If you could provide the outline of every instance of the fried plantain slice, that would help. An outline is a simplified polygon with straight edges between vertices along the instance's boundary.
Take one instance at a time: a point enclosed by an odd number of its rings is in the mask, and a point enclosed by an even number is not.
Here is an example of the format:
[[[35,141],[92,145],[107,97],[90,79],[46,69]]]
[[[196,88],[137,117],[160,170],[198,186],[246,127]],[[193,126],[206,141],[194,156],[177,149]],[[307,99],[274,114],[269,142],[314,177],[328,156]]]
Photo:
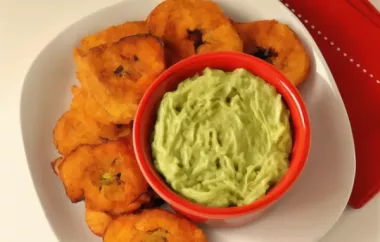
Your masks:
[[[110,44],[119,41],[121,38],[132,35],[148,33],[148,29],[145,21],[135,21],[131,22],[126,22],[122,24],[114,26],[109,27],[95,34],[92,34],[82,39],[80,45],[79,49],[85,52],[89,51],[92,48],[101,45],[106,44]]]
[[[131,212],[141,207],[141,205],[150,202],[150,197],[148,191],[148,185],[141,172],[136,161],[130,140],[119,140],[110,142],[103,144],[90,146],[90,145],[81,146],[65,157],[62,163],[59,167],[59,174],[65,188],[67,196],[74,202],[85,200],[87,205],[97,211],[102,211],[114,215]]]
[[[103,45],[90,49],[87,54],[77,49],[74,54],[77,65],[77,76],[83,87],[103,109],[109,116],[110,120],[98,120],[102,122],[110,122],[121,124],[127,124],[134,119],[135,113],[140,100],[145,91],[155,79],[165,68],[165,61],[163,44],[158,37],[147,34],[126,37],[111,45]]]
[[[80,88],[76,86],[72,86],[73,99],[71,103],[71,109],[75,109],[80,108],[86,113],[86,115],[90,116],[97,121],[101,123],[106,124],[114,123],[118,120],[116,120],[97,102],[96,101],[84,88]],[[119,127],[121,126],[123,125],[119,125]]]
[[[206,242],[207,240],[201,229],[187,220],[168,211],[159,209],[154,209],[150,210],[144,210],[140,213],[121,216],[111,222],[108,227],[103,238],[104,242]]]
[[[286,25],[274,20],[264,20],[255,22],[241,23],[235,22],[234,24],[244,43],[244,52],[262,59],[273,65],[283,73],[294,85],[298,85],[304,81],[308,76],[310,69],[310,59],[303,45],[294,32]]]
[[[166,0],[157,6],[150,14],[147,19],[148,28],[151,33],[163,39],[165,46],[170,49],[166,53],[173,56],[169,58],[173,64],[179,60],[184,59],[195,54],[217,51],[243,51],[243,45],[241,40],[235,29],[229,20],[223,13],[222,9],[215,3],[205,0]]]
[[[102,237],[112,219],[117,218],[105,212],[99,211],[97,211],[91,208],[86,204],[85,215],[86,222],[91,231],[96,235]],[[149,188],[147,193],[151,198],[149,202],[145,204],[142,204],[141,208],[139,209],[148,209],[157,208],[163,205],[164,203],[162,199],[150,188]]]
[[[85,219],[88,226],[92,232],[96,235],[102,238],[107,228],[111,221],[112,221],[113,217],[107,213],[99,211],[93,210],[93,209],[86,205],[85,215]]]
[[[127,136],[130,132],[130,127],[127,125],[103,124],[97,121],[85,113],[84,113],[82,109],[69,109],[57,122],[53,134],[54,144],[61,155],[65,156],[78,147],[87,144],[100,144],[110,140],[115,140],[121,137]]]

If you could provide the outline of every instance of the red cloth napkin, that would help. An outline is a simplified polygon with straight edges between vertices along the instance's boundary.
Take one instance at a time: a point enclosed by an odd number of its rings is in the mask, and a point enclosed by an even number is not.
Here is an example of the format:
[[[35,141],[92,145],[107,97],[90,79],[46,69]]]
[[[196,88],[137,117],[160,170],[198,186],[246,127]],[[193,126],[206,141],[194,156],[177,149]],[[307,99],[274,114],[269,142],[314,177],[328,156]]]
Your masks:
[[[350,119],[355,143],[357,171],[354,186],[349,203],[354,208],[361,208],[380,191],[380,161],[379,157],[380,145],[380,13],[366,0],[302,0],[281,0],[303,22],[313,36],[325,58],[331,70],[343,99]]]

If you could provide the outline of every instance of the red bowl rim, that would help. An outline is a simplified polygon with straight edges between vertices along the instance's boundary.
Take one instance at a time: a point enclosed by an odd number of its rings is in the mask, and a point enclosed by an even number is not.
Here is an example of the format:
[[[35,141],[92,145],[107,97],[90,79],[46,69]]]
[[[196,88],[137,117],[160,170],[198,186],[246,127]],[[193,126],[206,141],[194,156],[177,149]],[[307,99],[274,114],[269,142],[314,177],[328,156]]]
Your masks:
[[[182,212],[195,216],[206,217],[210,219],[221,219],[235,217],[251,213],[264,208],[277,201],[292,186],[299,176],[303,169],[310,150],[310,123],[306,108],[298,89],[285,78],[283,74],[271,65],[260,59],[247,54],[236,52],[211,52],[213,53],[198,54],[183,60],[166,69],[151,85],[145,93],[138,107],[135,118],[133,132],[133,140],[135,153],[138,163],[143,174],[147,181],[156,193],[170,205]],[[140,146],[141,142],[140,132],[142,120],[142,115],[145,110],[149,99],[155,91],[172,73],[193,63],[208,60],[216,57],[221,58],[236,58],[234,59],[248,58],[255,62],[270,68],[282,83],[290,94],[297,105],[297,109],[304,127],[304,140],[302,152],[298,157],[298,163],[292,163],[292,171],[291,175],[286,176],[266,195],[252,203],[243,206],[222,208],[210,207],[204,206],[193,202],[183,197],[175,192],[158,176],[153,164],[149,165],[150,161],[145,159],[142,147]]]

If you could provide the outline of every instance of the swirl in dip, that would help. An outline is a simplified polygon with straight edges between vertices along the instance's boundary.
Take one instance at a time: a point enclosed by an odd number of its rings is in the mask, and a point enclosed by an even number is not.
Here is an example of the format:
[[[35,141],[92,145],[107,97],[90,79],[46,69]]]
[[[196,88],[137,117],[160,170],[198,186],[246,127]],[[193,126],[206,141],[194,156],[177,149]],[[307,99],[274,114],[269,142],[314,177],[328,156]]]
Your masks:
[[[202,74],[182,81],[175,91],[166,93],[159,107],[153,135],[152,150],[155,166],[171,188],[182,196],[196,203],[211,207],[224,207],[245,205],[251,203],[265,195],[270,188],[279,182],[288,169],[292,145],[292,135],[289,112],[280,94],[267,82],[243,69],[238,69],[232,72],[226,72],[219,70],[206,68]]]

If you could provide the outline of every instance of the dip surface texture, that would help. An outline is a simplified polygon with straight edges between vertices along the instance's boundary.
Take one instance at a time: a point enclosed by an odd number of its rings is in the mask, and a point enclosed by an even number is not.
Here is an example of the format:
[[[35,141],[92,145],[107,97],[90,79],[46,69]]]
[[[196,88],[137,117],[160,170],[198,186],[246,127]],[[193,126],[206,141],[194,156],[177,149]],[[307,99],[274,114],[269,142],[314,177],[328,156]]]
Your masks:
[[[232,72],[228,72],[212,69],[205,69],[202,75],[192,77],[182,82],[175,91],[166,93],[159,107],[153,135],[152,150],[155,166],[165,179],[172,189],[184,197],[196,203],[212,207],[218,207],[239,206],[251,203],[266,194],[269,188],[281,180],[288,168],[292,145],[292,136],[288,110],[285,105],[280,94],[268,83],[243,69],[238,69]]]

